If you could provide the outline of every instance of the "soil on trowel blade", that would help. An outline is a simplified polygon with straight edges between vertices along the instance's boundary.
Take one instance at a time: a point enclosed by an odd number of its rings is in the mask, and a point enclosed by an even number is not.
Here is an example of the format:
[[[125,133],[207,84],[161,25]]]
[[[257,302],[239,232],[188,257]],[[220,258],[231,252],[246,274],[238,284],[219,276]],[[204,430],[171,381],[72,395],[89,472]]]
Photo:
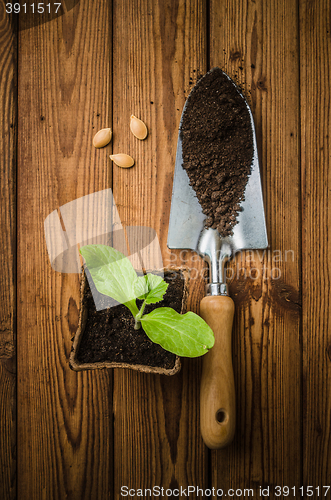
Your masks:
[[[221,69],[215,68],[209,72],[200,80],[192,91],[188,98],[181,125],[183,156],[183,166],[187,172],[192,186],[195,191],[206,218],[205,225],[217,229],[222,237],[231,235],[240,207],[239,203],[244,199],[244,193],[253,160],[253,139],[250,116],[245,101],[234,84],[229,79]]]

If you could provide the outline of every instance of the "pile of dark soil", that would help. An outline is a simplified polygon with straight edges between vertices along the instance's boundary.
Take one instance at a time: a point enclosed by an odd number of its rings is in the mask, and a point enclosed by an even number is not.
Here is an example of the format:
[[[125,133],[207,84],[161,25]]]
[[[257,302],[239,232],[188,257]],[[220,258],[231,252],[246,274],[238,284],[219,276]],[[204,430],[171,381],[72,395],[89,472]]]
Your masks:
[[[173,368],[175,364],[176,356],[165,350],[160,346],[150,341],[143,329],[135,330],[133,316],[126,306],[120,304],[101,311],[96,311],[94,300],[87,279],[86,281],[82,306],[87,312],[87,321],[77,355],[77,361],[82,364],[109,361],[109,362],[128,363],[134,365],[143,365],[168,369]],[[184,277],[180,272],[172,271],[165,274],[164,279],[169,285],[163,300],[157,304],[147,305],[145,309],[146,314],[156,307],[171,307],[180,313],[181,309],[184,290]],[[109,300],[105,296],[105,301]]]
[[[215,68],[202,77],[192,91],[188,98],[181,125],[183,156],[183,166],[187,172],[190,180],[204,213],[207,217],[205,223],[207,227],[217,228],[222,237],[231,235],[240,207],[239,203],[243,200],[245,188],[251,169],[253,154],[253,140],[250,117],[245,101],[234,84],[221,69]]]

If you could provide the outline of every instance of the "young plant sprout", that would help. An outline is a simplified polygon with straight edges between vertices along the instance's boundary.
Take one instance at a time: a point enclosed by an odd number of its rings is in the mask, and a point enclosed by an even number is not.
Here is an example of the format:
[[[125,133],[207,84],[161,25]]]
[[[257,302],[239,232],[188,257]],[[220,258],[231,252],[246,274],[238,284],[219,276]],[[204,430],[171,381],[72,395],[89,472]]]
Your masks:
[[[146,305],[161,302],[167,290],[168,285],[161,276],[149,273],[143,276],[138,276],[129,259],[120,252],[113,248],[105,245],[88,245],[81,248],[80,252],[84,259],[97,290],[101,293],[108,296],[125,305],[131,312],[135,320],[135,329],[143,328],[150,340],[160,345],[166,350],[179,356],[190,357],[196,357],[204,354],[214,346],[214,335],[212,330],[202,318],[193,312],[188,312],[182,315],[169,307],[159,307],[144,315]],[[136,299],[143,301],[139,310],[137,304]]]

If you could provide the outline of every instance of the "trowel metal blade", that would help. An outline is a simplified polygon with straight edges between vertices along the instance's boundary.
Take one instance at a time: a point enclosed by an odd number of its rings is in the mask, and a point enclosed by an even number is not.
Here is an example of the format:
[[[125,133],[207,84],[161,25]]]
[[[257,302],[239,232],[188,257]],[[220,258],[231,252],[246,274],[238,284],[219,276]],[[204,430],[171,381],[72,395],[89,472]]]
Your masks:
[[[168,236],[168,248],[173,249],[189,249],[197,251],[199,239],[204,226],[205,216],[194,191],[190,185],[188,176],[183,167],[183,159],[181,127],[186,108],[187,100],[182,113],[179,131],[175,167]],[[222,239],[229,243],[232,249],[232,254],[245,249],[263,249],[267,247],[268,243],[263,203],[259,164],[253,116],[248,105],[245,100],[251,121],[253,140],[253,156],[251,172],[245,190],[244,199],[240,204],[242,210],[237,217],[237,223],[233,228],[233,235]],[[243,99],[241,92],[232,80],[228,77]]]

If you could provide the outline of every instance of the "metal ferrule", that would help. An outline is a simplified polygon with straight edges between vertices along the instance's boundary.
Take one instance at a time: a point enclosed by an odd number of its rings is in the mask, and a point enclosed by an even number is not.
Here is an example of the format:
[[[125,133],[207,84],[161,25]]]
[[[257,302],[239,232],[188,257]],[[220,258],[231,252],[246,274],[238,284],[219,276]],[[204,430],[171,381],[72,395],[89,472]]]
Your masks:
[[[220,238],[219,232],[215,229],[208,228],[203,230],[200,237],[198,245],[198,251],[208,263],[209,267],[209,283],[206,287],[206,295],[228,295],[226,281],[226,276],[225,263],[232,257],[232,249],[229,241],[225,238]]]
[[[210,283],[206,285],[206,295],[210,296],[228,295],[227,284],[225,283]]]

